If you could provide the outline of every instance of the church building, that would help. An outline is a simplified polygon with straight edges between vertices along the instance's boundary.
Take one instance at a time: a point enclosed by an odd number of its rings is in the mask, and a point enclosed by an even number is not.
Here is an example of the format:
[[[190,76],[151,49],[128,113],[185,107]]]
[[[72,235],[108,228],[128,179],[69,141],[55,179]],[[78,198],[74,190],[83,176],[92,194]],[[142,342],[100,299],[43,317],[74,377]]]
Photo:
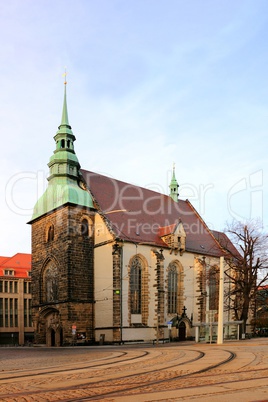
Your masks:
[[[35,205],[30,223],[32,227],[32,312],[36,343],[51,346],[69,345],[81,342],[119,343],[141,341],[180,340],[189,339],[195,335],[195,327],[217,320],[219,277],[219,260],[225,253],[217,239],[216,232],[212,232],[189,201],[180,199],[174,167],[170,188],[170,194],[166,195],[81,168],[74,149],[75,138],[68,117],[65,85],[63,108],[61,123],[55,136],[55,150],[48,163],[50,171],[47,189]]]

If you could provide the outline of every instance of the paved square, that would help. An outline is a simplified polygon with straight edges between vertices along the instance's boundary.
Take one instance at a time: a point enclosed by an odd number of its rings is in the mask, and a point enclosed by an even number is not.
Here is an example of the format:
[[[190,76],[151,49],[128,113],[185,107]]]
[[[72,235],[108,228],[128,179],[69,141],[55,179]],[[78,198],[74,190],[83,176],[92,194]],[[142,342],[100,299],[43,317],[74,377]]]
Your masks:
[[[136,345],[52,348],[37,347],[13,348],[0,348],[0,400],[9,402],[34,401],[88,401],[92,400],[111,401],[197,401],[268,401],[268,337],[234,342],[227,342],[222,345],[189,342],[154,345]]]

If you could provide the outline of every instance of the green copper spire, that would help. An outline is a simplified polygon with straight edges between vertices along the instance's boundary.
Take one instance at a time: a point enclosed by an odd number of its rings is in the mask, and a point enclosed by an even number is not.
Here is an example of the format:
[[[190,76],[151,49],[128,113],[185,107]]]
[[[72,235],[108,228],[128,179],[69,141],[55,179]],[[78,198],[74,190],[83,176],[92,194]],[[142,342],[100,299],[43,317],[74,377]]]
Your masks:
[[[48,186],[44,194],[37,202],[34,208],[32,219],[33,220],[57,208],[66,204],[71,204],[83,206],[90,208],[94,208],[92,198],[90,194],[85,188],[79,184],[81,182],[82,176],[80,172],[80,165],[74,150],[74,144],[75,138],[68,120],[68,116],[66,90],[66,82],[65,82],[63,107],[61,123],[55,136],[56,148],[48,164],[50,171],[48,179]]]
[[[64,87],[64,98],[62,114],[61,126],[69,126],[70,128],[68,117],[67,104],[66,87],[67,82],[65,80]]]
[[[170,194],[169,194],[172,199],[176,202],[178,201],[178,197],[179,195],[178,190],[179,186],[175,176],[175,163],[173,163],[173,172],[171,182],[169,186],[170,190]]]
[[[64,97],[62,113],[61,125],[57,128],[59,129],[57,133],[57,134],[61,133],[65,135],[65,134],[69,134],[73,135],[71,127],[69,123],[68,117],[67,102],[66,87],[67,83],[65,80],[64,87]],[[74,139],[75,141],[75,138]]]

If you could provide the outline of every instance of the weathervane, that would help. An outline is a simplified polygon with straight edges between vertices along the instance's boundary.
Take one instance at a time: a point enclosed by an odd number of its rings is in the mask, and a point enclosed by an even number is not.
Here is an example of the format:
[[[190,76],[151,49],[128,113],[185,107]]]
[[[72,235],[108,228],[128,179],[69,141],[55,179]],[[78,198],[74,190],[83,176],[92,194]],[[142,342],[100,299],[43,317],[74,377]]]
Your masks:
[[[65,71],[62,76],[64,77],[65,81],[64,80],[64,85],[68,84],[67,83],[66,77],[67,75],[66,67],[65,66]]]

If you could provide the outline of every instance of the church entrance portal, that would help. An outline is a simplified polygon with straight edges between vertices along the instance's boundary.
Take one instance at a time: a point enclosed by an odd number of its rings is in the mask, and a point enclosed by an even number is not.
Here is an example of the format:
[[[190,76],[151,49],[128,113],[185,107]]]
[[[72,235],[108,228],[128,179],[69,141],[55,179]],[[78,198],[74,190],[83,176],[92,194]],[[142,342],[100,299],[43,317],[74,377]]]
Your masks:
[[[181,322],[180,323],[178,327],[178,335],[179,341],[185,341],[186,339],[186,326],[184,322],[183,321]]]
[[[49,308],[42,311],[40,315],[40,319],[44,319],[46,323],[45,328],[46,334],[45,332],[46,346],[51,347],[58,347],[63,345],[63,332],[60,320],[60,316],[58,310]]]
[[[50,342],[51,346],[55,346],[55,333],[54,329],[51,329],[51,337]]]

